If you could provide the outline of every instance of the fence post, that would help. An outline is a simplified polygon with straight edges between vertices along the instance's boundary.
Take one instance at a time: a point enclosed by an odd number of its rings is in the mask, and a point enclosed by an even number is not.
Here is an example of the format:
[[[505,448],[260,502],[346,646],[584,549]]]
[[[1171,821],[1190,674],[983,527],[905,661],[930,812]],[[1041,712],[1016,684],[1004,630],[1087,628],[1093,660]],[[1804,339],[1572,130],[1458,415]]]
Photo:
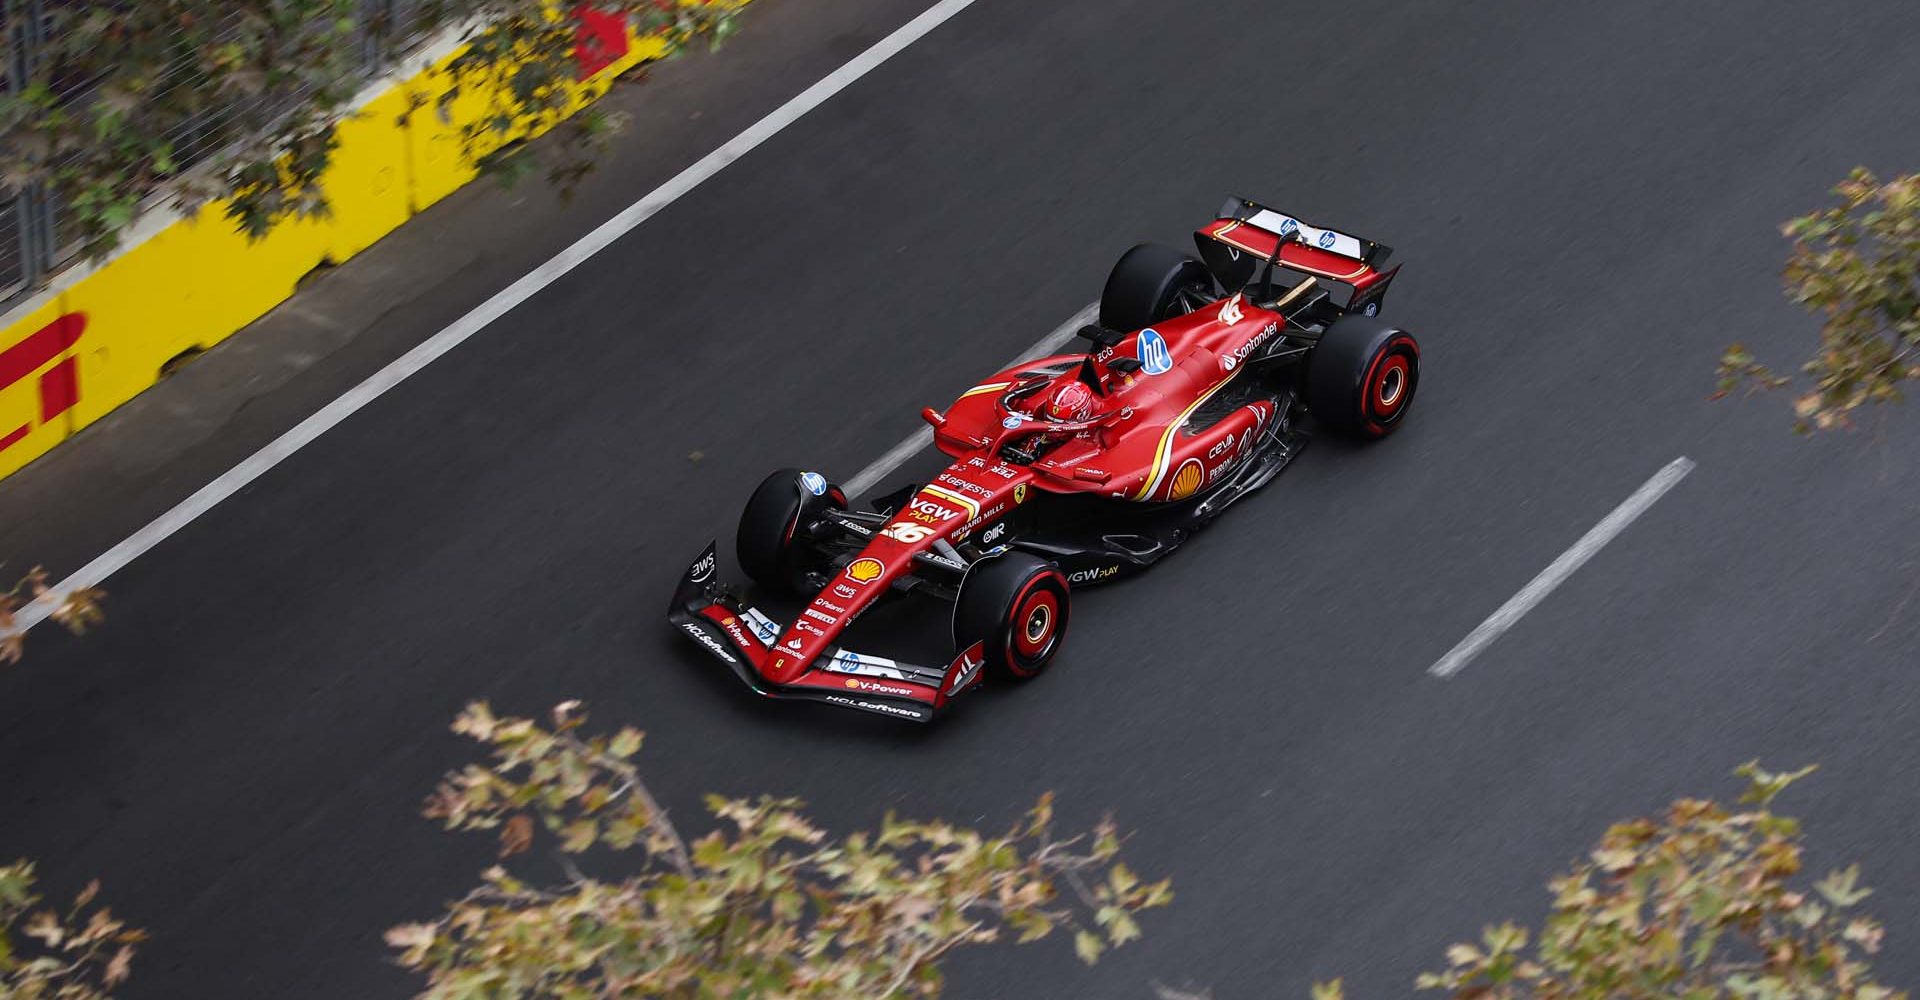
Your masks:
[[[45,186],[36,182],[24,186],[15,193],[16,238],[18,247],[23,290],[37,287],[51,270],[54,244]],[[6,76],[9,90],[16,93],[26,89],[39,72],[45,40],[45,16],[42,0],[5,0],[6,42],[7,47]]]
[[[370,73],[378,69],[384,61],[387,49],[396,35],[397,10],[395,0],[360,0],[361,17],[357,29],[360,35],[363,71]]]

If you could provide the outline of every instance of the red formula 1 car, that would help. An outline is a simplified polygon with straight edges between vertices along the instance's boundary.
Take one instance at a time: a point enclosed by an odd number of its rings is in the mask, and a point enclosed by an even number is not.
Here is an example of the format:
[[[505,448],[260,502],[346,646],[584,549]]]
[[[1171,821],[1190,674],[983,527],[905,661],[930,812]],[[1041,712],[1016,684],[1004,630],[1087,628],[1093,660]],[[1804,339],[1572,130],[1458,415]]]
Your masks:
[[[923,410],[937,447],[954,461],[931,482],[909,486],[854,510],[840,489],[817,473],[784,468],[765,479],[746,505],[736,534],[739,564],[759,584],[813,599],[784,627],[716,580],[716,548],[710,544],[675,589],[668,618],[762,695],[819,701],[924,722],[985,677],[1015,681],[1036,677],[1057,653],[1069,622],[1070,593],[1152,565],[1230,505],[1272,480],[1306,445],[1300,419],[1309,413],[1318,427],[1366,438],[1384,438],[1403,422],[1417,387],[1419,352],[1413,336],[1376,318],[1397,267],[1382,270],[1390,248],[1236,198],[1196,234],[1200,259],[1152,244],[1134,247],[1117,262],[1102,293],[1099,324],[1082,329],[1090,348],[1014,366],[965,391],[945,412]],[[922,666],[847,650],[841,636],[853,621],[880,602],[915,594],[950,603],[955,657],[941,666]]]

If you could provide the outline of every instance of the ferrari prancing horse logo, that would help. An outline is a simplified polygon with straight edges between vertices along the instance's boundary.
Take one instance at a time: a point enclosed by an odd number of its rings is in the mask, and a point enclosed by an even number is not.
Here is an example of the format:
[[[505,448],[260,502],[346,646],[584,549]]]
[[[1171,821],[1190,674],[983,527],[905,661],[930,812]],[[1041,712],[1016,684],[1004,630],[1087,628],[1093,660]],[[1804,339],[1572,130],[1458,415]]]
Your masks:
[[[1013,492],[1013,500],[1016,505],[1023,504],[1027,493],[1027,485],[1023,483],[1015,486]]]

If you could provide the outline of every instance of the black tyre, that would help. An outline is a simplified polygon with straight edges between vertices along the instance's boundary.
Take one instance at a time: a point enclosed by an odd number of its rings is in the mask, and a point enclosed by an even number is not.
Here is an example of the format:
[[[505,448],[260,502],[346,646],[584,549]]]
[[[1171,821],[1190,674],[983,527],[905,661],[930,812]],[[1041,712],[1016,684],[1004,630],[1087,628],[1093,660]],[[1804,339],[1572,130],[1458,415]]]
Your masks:
[[[1401,424],[1413,400],[1419,377],[1419,349],[1414,337],[1373,317],[1349,314],[1332,324],[1318,342],[1307,364],[1307,405],[1317,422],[1338,432],[1371,440],[1387,436]]]
[[[1064,575],[1052,564],[1027,553],[1013,552],[976,563],[962,582],[954,612],[953,629],[957,649],[964,651],[976,642],[984,643],[985,667],[990,675],[1004,680],[1028,680],[1045,670],[1064,638],[1069,619],[1069,585]]]
[[[1103,289],[1100,306],[1100,325],[1112,330],[1135,331],[1189,311],[1182,304],[1181,293],[1184,289],[1207,297],[1213,290],[1212,279],[1201,261],[1167,247],[1155,244],[1140,244],[1127,251],[1114,266]]]
[[[736,549],[740,565],[751,578],[762,585],[789,591],[804,591],[807,571],[817,568],[818,559],[804,544],[796,544],[797,531],[823,509],[845,509],[846,501],[840,487],[818,480],[823,492],[816,495],[802,483],[803,471],[790,468],[771,473],[753,493],[741,516],[736,537]]]

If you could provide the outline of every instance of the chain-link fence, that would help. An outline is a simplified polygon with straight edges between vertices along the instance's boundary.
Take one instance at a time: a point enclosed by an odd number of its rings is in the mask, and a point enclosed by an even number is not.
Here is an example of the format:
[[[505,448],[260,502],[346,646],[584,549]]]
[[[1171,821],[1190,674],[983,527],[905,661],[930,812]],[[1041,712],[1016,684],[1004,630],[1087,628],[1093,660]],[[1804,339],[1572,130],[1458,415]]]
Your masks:
[[[17,201],[11,193],[0,190],[0,300],[13,296],[23,289],[27,282],[25,251],[21,229]]]
[[[80,250],[77,241],[62,232],[60,201],[39,187],[19,192],[0,185],[0,306],[10,305],[74,262]],[[318,83],[299,88],[260,93],[200,110],[167,128],[176,169],[187,170],[244,137],[247,130],[289,112],[310,96]],[[348,72],[350,77],[370,78],[418,41],[423,10],[431,0],[358,0],[359,11]],[[16,91],[44,78],[45,51],[56,20],[51,15],[79,0],[0,0],[0,33],[4,34],[5,71],[0,94]],[[103,77],[49,80],[65,106],[82,107],[95,98]],[[193,85],[183,61],[157,74],[156,79],[173,79],[172,87]],[[236,12],[218,30],[236,33],[250,28]]]

